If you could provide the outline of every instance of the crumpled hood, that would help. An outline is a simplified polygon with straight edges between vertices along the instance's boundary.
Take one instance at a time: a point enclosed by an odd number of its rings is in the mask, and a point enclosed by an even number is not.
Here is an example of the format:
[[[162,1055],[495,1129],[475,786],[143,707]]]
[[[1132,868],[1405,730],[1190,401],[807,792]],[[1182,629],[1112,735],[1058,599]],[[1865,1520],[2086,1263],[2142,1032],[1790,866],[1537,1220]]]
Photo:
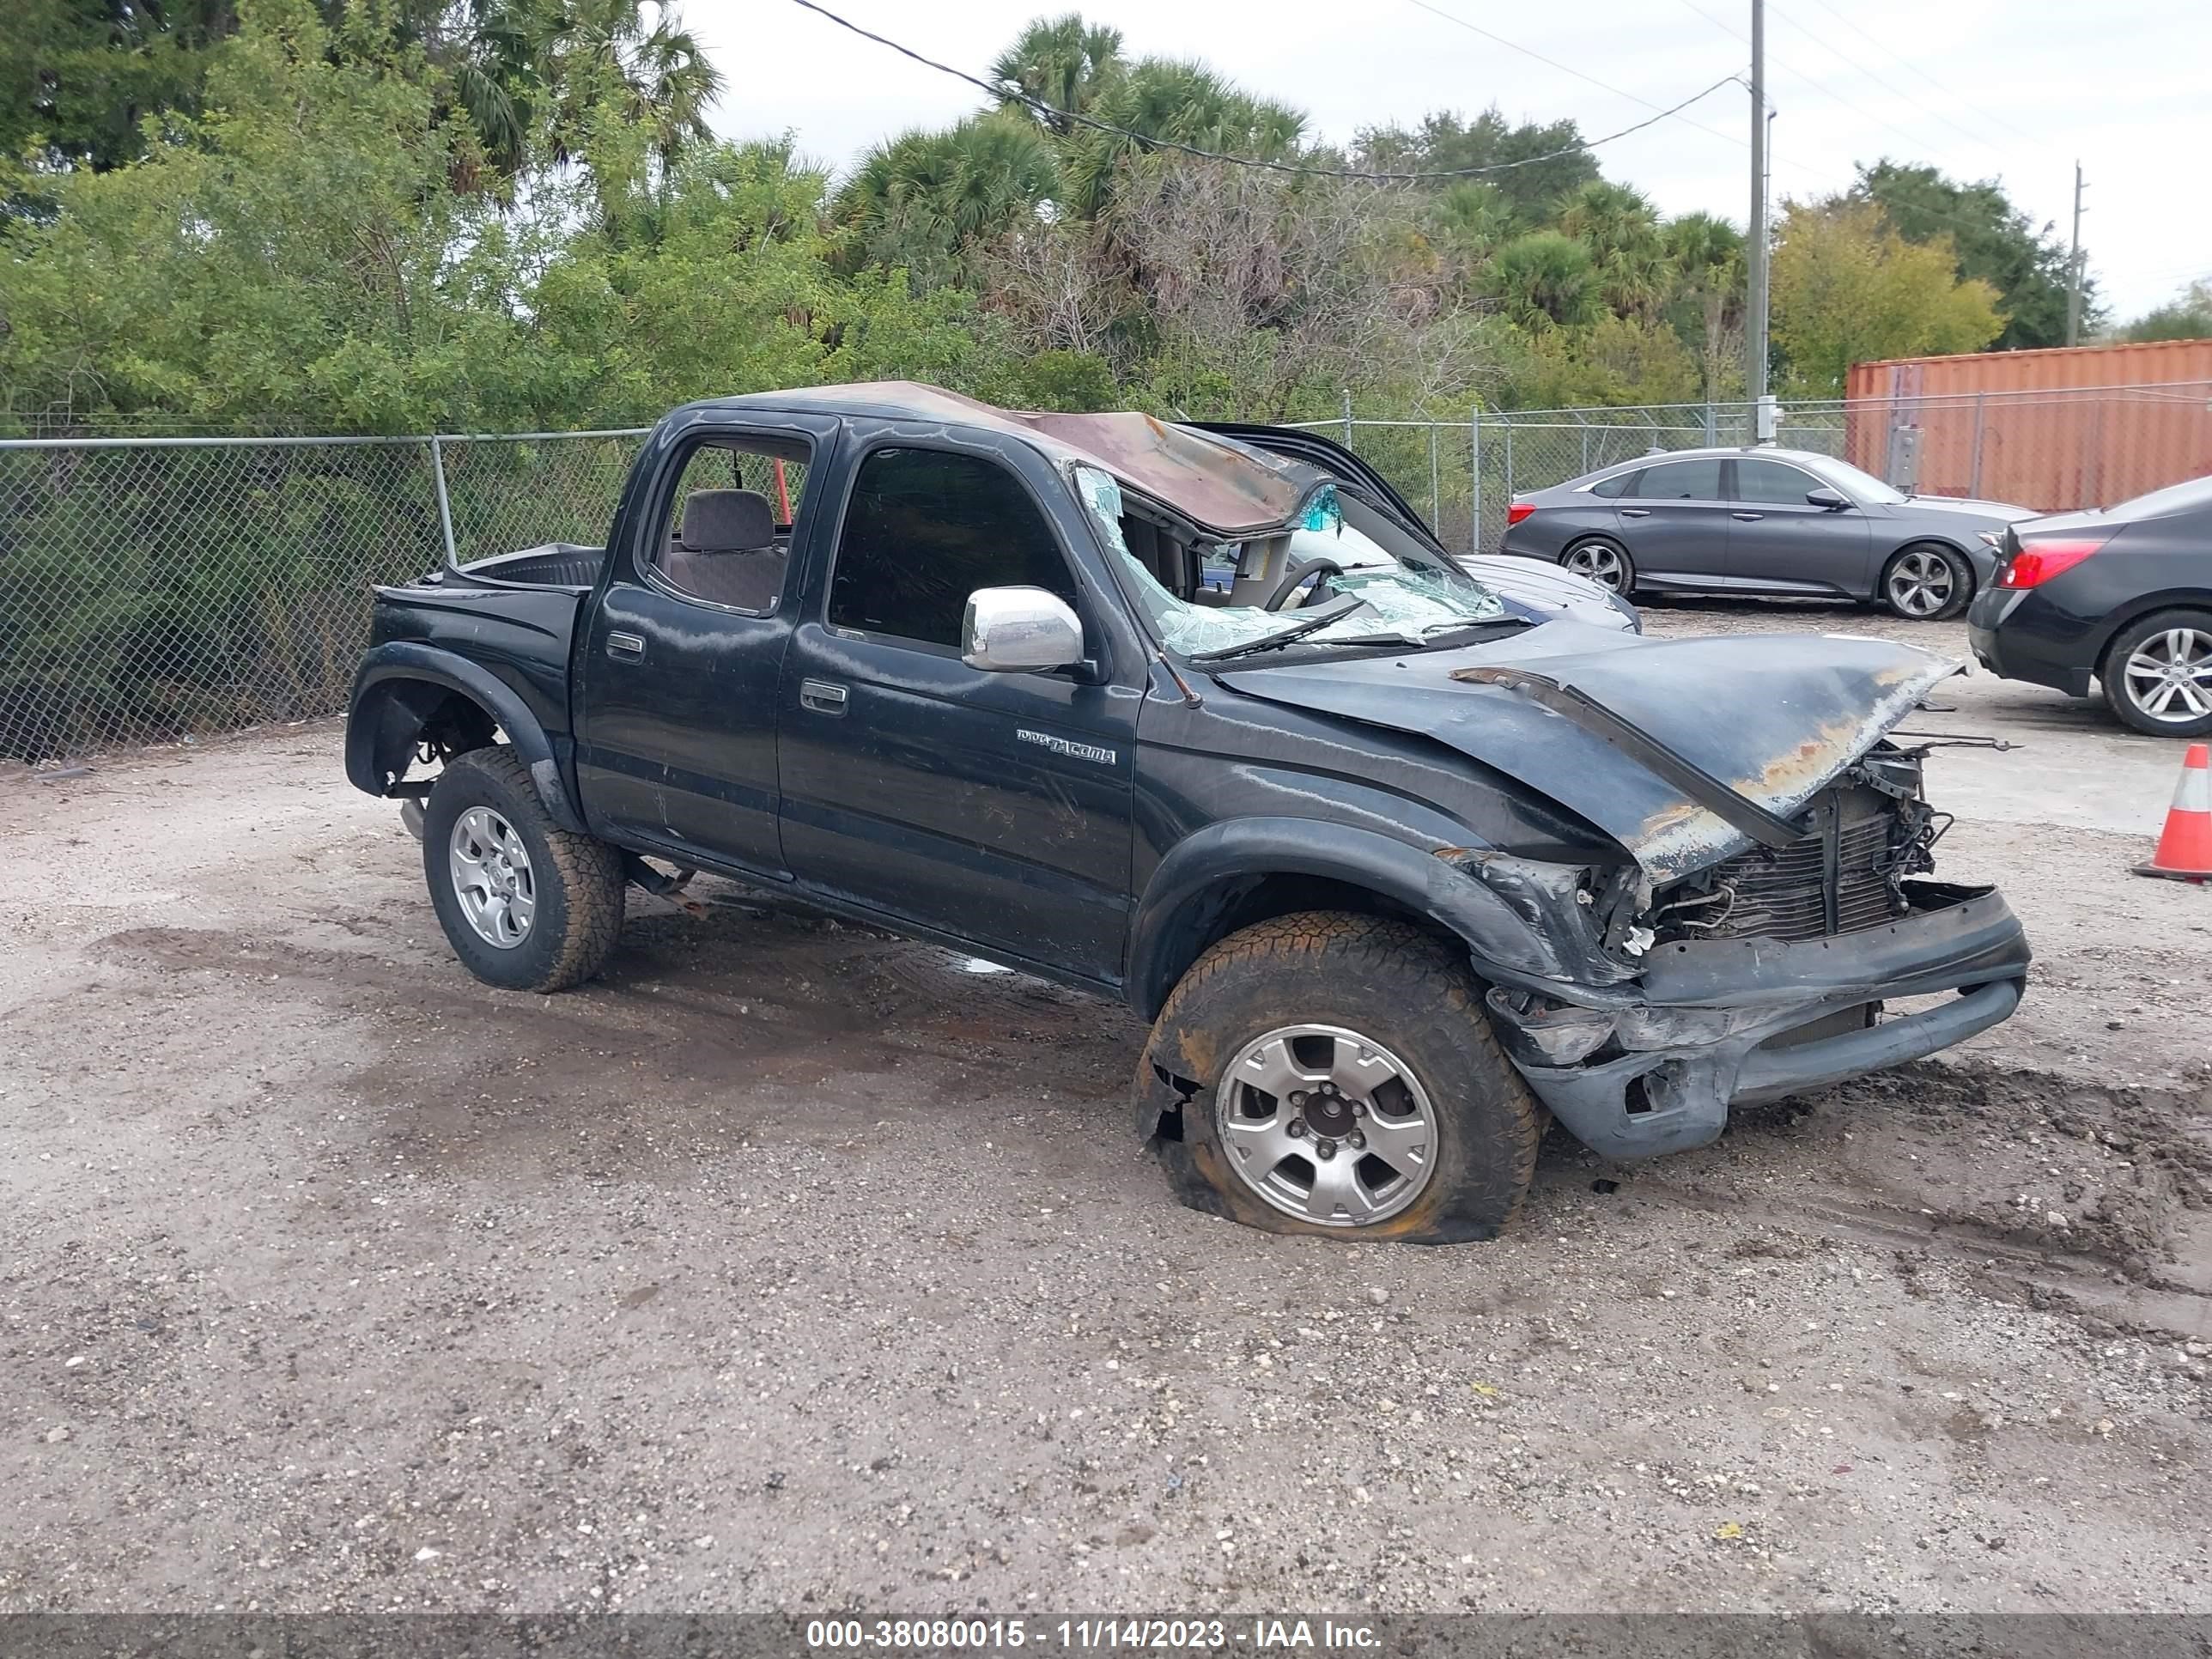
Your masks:
[[[1657,641],[1561,620],[1490,645],[1401,657],[1258,668],[1224,665],[1217,677],[1239,693],[1433,738],[1537,790],[1601,827],[1628,848],[1655,882],[1674,879],[1752,847],[1747,835],[1574,719],[1509,689],[1454,678],[1470,668],[1516,667],[1544,676],[1589,697],[1748,799],[1784,817],[1796,811],[1914,709],[1930,688],[1961,668],[1919,648],[1856,635],[1753,635]]]

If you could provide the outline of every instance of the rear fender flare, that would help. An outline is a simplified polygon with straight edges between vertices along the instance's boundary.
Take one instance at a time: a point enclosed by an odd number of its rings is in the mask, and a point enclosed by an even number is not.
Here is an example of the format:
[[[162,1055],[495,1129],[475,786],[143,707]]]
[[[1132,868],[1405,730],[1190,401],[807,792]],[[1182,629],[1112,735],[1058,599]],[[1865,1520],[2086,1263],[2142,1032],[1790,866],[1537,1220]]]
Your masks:
[[[1222,895],[1255,878],[1316,876],[1358,887],[1449,931],[1465,944],[1479,974],[1516,984],[1565,981],[1581,985],[1628,976],[1632,971],[1596,957],[1587,907],[1549,903],[1521,875],[1571,869],[1453,848],[1426,849],[1370,830],[1313,820],[1258,817],[1213,823],[1190,835],[1169,851],[1147,884],[1133,921],[1125,994],[1143,1018],[1154,1018],[1177,981],[1218,928]],[[1484,879],[1486,860],[1513,897],[1509,899]]]
[[[550,738],[520,695],[485,667],[449,651],[413,641],[393,641],[372,648],[356,672],[349,703],[345,748],[346,775],[355,787],[371,795],[386,796],[392,779],[404,769],[436,698],[424,696],[424,687],[460,694],[488,714],[526,767],[548,813],[560,828],[576,833],[588,833],[563,778]]]

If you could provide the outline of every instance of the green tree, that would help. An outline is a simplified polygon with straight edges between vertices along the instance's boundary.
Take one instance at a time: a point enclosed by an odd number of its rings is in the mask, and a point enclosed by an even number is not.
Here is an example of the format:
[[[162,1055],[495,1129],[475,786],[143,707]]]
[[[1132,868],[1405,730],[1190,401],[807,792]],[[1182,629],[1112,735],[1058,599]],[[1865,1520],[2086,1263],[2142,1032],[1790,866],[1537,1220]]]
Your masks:
[[[2172,340],[2212,338],[2212,277],[2204,277],[2190,283],[2172,301],[2154,308],[2121,328],[2118,337],[2130,342],[2154,342]]]
[[[1219,154],[1273,160],[1290,159],[1298,149],[1304,126],[1304,113],[1285,104],[1255,97],[1200,64],[1147,57],[1101,83],[1089,112],[1115,132],[1080,126],[1065,140],[1063,169],[1066,210],[1088,219],[1101,216],[1111,198],[1115,171],[1125,160],[1150,150],[1146,140],[1165,140]]]
[[[1698,396],[1700,378],[1698,362],[1674,332],[1661,324],[1607,314],[1585,327],[1548,331],[1532,340],[1526,356],[1513,362],[1510,371],[1516,403],[1523,407],[1562,408],[1686,403]]]
[[[2065,344],[2069,250],[2048,222],[2039,228],[1993,179],[1962,185],[1931,167],[1884,161],[1863,167],[1847,199],[1874,204],[1905,241],[1925,246],[1944,241],[1951,246],[1961,277],[1984,281],[1996,291],[2007,322],[1994,347],[2002,349],[2052,347]],[[2095,328],[2105,314],[2093,281],[2085,275],[2082,312],[2084,332]]]
[[[1703,397],[1712,401],[1741,395],[1741,331],[1747,276],[1743,234],[1730,223],[1710,214],[1691,213],[1668,222],[1662,234],[1675,291],[1668,313],[1676,332],[1698,362]]]
[[[1054,19],[1035,19],[991,66],[990,79],[1057,111],[1087,112],[1103,88],[1124,72],[1121,32],[1110,27],[1090,25],[1079,13],[1070,12]],[[1064,137],[1074,126],[1062,117],[1038,117],[1029,104],[1010,98],[1004,106],[1046,122]]]
[[[994,112],[969,118],[951,129],[913,131],[870,151],[832,204],[846,266],[855,270],[869,266],[906,269],[921,289],[955,281],[963,270],[963,254],[970,246],[1036,221],[1040,207],[1061,191],[1059,155],[1047,134],[1016,112]]]
[[[1948,241],[1907,242],[1872,204],[1786,204],[1771,267],[1772,337],[1789,365],[1790,386],[1801,396],[1840,398],[1850,366],[1859,362],[1981,350],[1999,336],[2005,324],[1995,288],[1979,278],[1960,279]]]
[[[1394,125],[1359,131],[1352,151],[1359,165],[1388,171],[1443,172],[1480,167],[1498,168],[1486,177],[1508,204],[1522,229],[1549,224],[1557,203],[1580,186],[1600,178],[1598,165],[1582,144],[1578,125],[1570,118],[1547,124],[1509,124],[1494,105],[1470,122],[1452,112],[1431,112],[1411,131]]]
[[[1522,236],[1500,246],[1484,274],[1489,295],[1516,325],[1537,334],[1555,327],[1573,327],[1593,322],[1601,312],[1599,268],[1586,243],[1557,230],[1542,230]]]
[[[47,169],[86,166],[102,171],[137,159],[145,150],[141,123],[151,116],[196,107],[211,50],[230,36],[237,24],[231,0],[0,0],[0,42],[5,43],[0,107],[0,155],[18,155],[36,139]]]

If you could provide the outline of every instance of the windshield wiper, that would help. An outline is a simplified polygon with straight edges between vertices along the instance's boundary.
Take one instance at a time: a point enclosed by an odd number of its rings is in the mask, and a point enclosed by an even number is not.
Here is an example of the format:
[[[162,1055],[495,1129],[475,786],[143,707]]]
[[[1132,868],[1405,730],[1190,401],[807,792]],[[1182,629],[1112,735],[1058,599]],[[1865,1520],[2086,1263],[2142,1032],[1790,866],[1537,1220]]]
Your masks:
[[[1239,644],[1189,654],[1187,659],[1194,664],[1219,662],[1289,644],[1369,606],[1369,601],[1354,595],[1345,595],[1328,605],[1304,611],[1297,622],[1280,630]]]

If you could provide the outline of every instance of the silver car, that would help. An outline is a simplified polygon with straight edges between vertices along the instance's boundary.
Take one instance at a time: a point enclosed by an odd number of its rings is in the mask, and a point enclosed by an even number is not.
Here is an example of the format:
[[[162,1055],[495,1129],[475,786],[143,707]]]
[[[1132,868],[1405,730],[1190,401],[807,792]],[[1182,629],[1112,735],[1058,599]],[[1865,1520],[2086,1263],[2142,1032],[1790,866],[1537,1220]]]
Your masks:
[[[1762,447],[1703,449],[1644,456],[1543,490],[1517,495],[1510,507],[1502,552],[1555,562],[1622,593],[1666,591],[1770,596],[1835,597],[1877,601],[1901,617],[1933,620],[1955,618],[1996,576],[1998,543],[2005,525],[2033,515],[2032,509],[1985,501],[1907,495],[1847,463],[1809,452]]]

